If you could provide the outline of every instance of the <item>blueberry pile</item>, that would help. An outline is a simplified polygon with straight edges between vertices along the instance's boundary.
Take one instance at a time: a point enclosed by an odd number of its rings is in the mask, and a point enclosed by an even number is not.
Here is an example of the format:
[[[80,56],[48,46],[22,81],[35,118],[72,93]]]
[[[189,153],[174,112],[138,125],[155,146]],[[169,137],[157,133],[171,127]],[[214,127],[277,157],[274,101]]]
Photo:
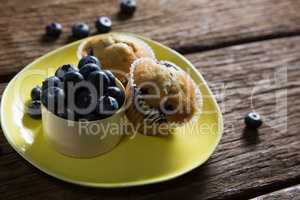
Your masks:
[[[77,23],[72,26],[71,32],[72,30],[72,37],[76,39],[81,39],[87,37],[91,34],[91,31],[89,25],[85,23]],[[112,22],[110,18],[106,16],[96,17],[95,26],[96,28],[99,33],[106,33],[110,31],[112,26]],[[136,0],[121,0],[120,3],[120,13],[123,15],[127,16],[131,16],[135,13],[137,5],[136,4]],[[63,31],[63,27],[60,23],[55,22],[48,24],[46,27],[46,35],[49,37],[53,38],[57,38],[61,35]]]
[[[96,57],[90,56],[85,56],[79,62],[77,68],[70,64],[63,65],[57,69],[54,76],[49,77],[42,82],[42,87],[37,86],[31,90],[31,98],[32,100],[27,110],[29,115],[34,118],[41,118],[41,103],[51,112],[60,117],[71,120],[77,121],[82,119],[91,120],[89,121],[103,119],[110,116],[114,113],[124,104],[125,98],[124,91],[117,86],[115,76],[108,70],[102,70],[100,61]]]

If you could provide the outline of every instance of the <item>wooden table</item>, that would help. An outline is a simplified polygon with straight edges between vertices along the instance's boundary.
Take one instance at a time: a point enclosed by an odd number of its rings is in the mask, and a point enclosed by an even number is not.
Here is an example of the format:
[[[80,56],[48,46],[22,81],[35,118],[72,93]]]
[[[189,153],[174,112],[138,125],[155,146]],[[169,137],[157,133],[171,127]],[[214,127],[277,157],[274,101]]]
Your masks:
[[[11,148],[2,134],[0,134],[0,199],[176,199],[300,199],[300,159],[300,1],[294,0],[165,0],[158,1],[138,0],[138,11],[134,17],[126,20],[118,16],[118,0],[27,0],[1,1],[0,12],[0,87],[2,92],[9,80],[26,65],[38,57],[69,42],[70,28],[73,23],[83,21],[93,25],[96,15],[111,15],[114,30],[138,33],[151,38],[171,47],[184,54],[199,70],[211,86],[224,114],[225,124],[224,136],[216,151],[206,164],[181,177],[164,183],[148,186],[109,190],[85,188],[63,182],[44,174],[26,162]],[[260,113],[266,122],[257,134],[244,130],[243,116],[253,109]],[[64,25],[65,31],[58,41],[48,42],[43,37],[45,24],[56,20]]]

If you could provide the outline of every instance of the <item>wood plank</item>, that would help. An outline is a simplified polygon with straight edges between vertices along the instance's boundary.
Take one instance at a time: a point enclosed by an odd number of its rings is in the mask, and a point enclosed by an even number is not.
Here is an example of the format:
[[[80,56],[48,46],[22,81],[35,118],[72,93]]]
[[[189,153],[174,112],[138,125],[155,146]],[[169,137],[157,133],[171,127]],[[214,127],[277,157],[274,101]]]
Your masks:
[[[3,93],[7,85],[7,83],[0,83],[0,99],[2,97],[2,93]]]
[[[189,52],[246,42],[290,35],[300,34],[300,2],[292,0],[253,0],[249,2],[237,0],[226,1],[222,0],[164,0],[160,1],[138,0],[138,11],[132,19],[123,20],[118,17],[118,0],[68,0],[64,1],[56,0],[43,1],[37,0],[25,1],[19,0],[1,1],[0,14],[0,45],[2,49],[0,53],[0,78],[3,79],[7,75],[11,76],[38,57],[69,42],[70,28],[75,22],[82,21],[89,23],[94,30],[93,26],[96,15],[107,15],[112,17],[115,31],[121,31],[132,32],[145,35],[183,52]],[[53,21],[61,22],[65,28],[65,32],[58,41],[49,42],[43,37],[45,24]]]
[[[254,198],[251,200],[300,200],[300,185],[296,185],[296,186],[291,187],[277,191],[264,195],[263,195],[259,197]]]
[[[224,114],[225,126],[224,135],[216,151],[206,164],[181,177],[168,182],[147,186],[122,189],[106,190],[86,188],[65,183],[50,177],[35,169],[14,152],[1,135],[0,140],[2,151],[0,158],[0,191],[2,199],[12,199],[21,198],[58,199],[62,198],[73,199],[94,199],[98,198],[105,199],[240,199],[253,198],[257,196],[299,183],[300,179],[300,137],[299,133],[300,127],[300,85],[299,81],[300,71],[300,42],[300,37],[287,38],[230,47],[204,53],[188,54],[187,58],[193,62],[203,75],[213,89]],[[243,116],[251,110],[251,98],[253,103],[253,109],[260,113],[264,119],[264,125],[260,128],[258,133],[244,129]],[[287,67],[287,80],[285,81],[284,71]],[[255,90],[255,95],[251,97],[251,92]]]

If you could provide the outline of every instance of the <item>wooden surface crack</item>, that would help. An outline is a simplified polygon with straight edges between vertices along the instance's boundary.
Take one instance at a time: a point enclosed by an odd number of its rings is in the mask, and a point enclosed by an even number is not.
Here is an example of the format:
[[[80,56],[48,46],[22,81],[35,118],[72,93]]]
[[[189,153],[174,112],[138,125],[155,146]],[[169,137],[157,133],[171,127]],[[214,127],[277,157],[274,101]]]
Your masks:
[[[262,36],[258,36],[246,38],[236,39],[231,41],[221,42],[217,44],[210,45],[196,44],[184,46],[177,47],[174,49],[181,53],[184,54],[198,53],[208,51],[212,51],[216,50],[233,46],[259,42],[264,41],[278,39],[284,38],[295,37],[300,36],[300,29],[292,32],[273,33],[269,35]],[[257,54],[261,54],[258,51]]]

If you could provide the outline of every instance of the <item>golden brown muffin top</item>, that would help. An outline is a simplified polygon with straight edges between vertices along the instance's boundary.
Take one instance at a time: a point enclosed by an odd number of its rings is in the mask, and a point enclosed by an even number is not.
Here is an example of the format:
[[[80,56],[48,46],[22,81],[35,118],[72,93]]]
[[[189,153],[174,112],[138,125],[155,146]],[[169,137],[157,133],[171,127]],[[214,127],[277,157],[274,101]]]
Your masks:
[[[95,56],[100,60],[102,65],[104,69],[108,69],[112,71],[116,76],[122,80],[126,78],[127,73],[129,73],[131,64],[138,58],[146,57],[150,57],[154,58],[154,54],[151,48],[146,44],[142,41],[134,37],[126,35],[116,34],[110,34],[108,35],[98,36],[92,38],[86,42],[81,52],[81,56],[86,56],[91,54]]]
[[[138,60],[133,64],[131,76],[133,83],[139,90],[144,99],[145,103],[150,107],[159,110],[164,113],[168,122],[181,123],[191,120],[200,110],[201,106],[199,102],[199,91],[191,77],[189,75],[174,64],[169,62],[161,62],[148,58],[143,58]]]
[[[98,54],[102,54],[105,49],[109,47],[113,49],[112,45],[119,49],[122,48],[127,49],[127,51],[135,55],[133,56],[140,57],[153,57],[153,52],[148,52],[151,51],[150,46],[146,46],[146,44],[140,40],[134,37],[125,35],[117,34],[109,34],[111,35],[106,35],[94,37],[87,41],[82,51],[82,55],[84,56],[88,55],[89,51],[89,48],[93,48],[94,54],[96,57]]]

